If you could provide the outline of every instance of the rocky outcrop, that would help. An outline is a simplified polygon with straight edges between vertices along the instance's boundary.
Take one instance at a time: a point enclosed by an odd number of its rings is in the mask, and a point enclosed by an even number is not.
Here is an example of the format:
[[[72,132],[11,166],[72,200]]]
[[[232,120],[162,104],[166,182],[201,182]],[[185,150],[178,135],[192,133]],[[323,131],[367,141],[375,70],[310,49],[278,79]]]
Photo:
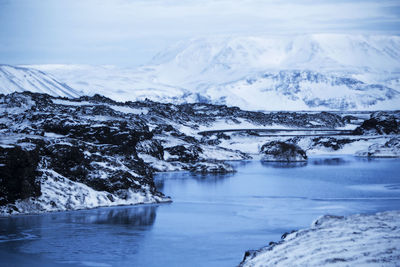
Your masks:
[[[223,162],[219,162],[215,161],[216,162],[201,162],[197,163],[193,166],[190,169],[191,172],[203,174],[224,174],[231,173],[235,172],[235,170],[232,166],[228,164]]]
[[[400,157],[400,138],[396,137],[395,138],[391,138],[390,140],[383,144],[374,144],[370,146],[369,146],[367,150],[358,151],[356,154],[357,156],[366,157]]]
[[[107,100],[100,96],[94,96],[90,105],[85,102],[56,99],[46,95],[28,93],[14,94],[0,97],[0,118],[9,125],[1,129],[0,166],[0,214],[31,213],[59,210],[77,209],[104,206],[169,201],[163,194],[157,191],[153,179],[153,169],[138,156],[138,151],[163,159],[163,149],[159,141],[153,139],[154,135],[143,120],[133,115],[123,115],[105,104],[115,104],[112,100]],[[88,101],[87,96],[83,101]]]
[[[328,137],[317,137],[312,139],[312,146],[314,147],[318,146],[322,146],[326,148],[329,148],[336,151],[343,148],[346,144],[350,144],[357,141],[357,139],[342,138]]]
[[[354,134],[359,135],[372,135],[395,134],[400,134],[400,113],[395,113],[390,114],[386,112],[374,112],[370,117],[370,119],[364,121],[361,126],[357,127],[354,131]]]
[[[198,161],[199,160],[199,156],[202,151],[201,147],[197,146],[187,146],[179,145],[177,146],[176,146],[165,148],[165,150],[169,155],[167,159],[169,161],[177,161],[185,163],[189,163]]]
[[[279,141],[273,141],[265,144],[261,147],[260,151],[263,156],[262,161],[270,161],[291,162],[306,161],[307,157],[306,152],[297,145],[291,143],[287,143]]]

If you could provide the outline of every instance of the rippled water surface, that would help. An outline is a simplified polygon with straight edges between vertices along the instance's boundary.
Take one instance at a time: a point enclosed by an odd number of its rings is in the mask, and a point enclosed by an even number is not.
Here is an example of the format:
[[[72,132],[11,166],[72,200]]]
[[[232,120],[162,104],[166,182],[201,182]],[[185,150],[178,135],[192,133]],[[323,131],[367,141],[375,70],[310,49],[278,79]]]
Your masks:
[[[165,173],[157,175],[156,182],[160,190],[175,200],[170,204],[107,208],[5,218],[0,218],[0,266],[69,266],[73,265],[84,266],[236,266],[241,260],[245,251],[267,245],[269,241],[277,241],[284,232],[309,226],[314,219],[323,214],[332,214],[343,215],[357,213],[369,213],[400,208],[400,159],[382,159],[370,160],[351,157],[322,157],[310,159],[307,164],[286,164],[253,162],[234,162],[237,173],[225,176],[201,175],[194,176],[185,172]]]

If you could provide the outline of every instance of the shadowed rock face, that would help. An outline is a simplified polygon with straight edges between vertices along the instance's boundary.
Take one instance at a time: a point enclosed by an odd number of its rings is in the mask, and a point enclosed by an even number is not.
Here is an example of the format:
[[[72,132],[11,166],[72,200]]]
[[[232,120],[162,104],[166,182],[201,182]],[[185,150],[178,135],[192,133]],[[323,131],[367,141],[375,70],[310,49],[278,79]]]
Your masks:
[[[400,116],[400,112],[392,114],[389,114],[385,112],[376,112],[371,115],[370,119],[364,121],[361,126],[357,127],[354,131],[354,134],[360,135],[367,134],[380,134],[378,135],[387,134],[400,134],[400,124],[399,120]]]
[[[202,151],[202,149],[198,146],[187,146],[180,145],[172,147],[166,148],[166,152],[167,151],[172,155],[171,159],[186,163],[195,162],[199,160],[199,155]]]
[[[278,141],[273,141],[265,144],[261,147],[260,151],[263,155],[263,161],[278,161],[287,162],[306,161],[307,157],[306,152],[296,145],[291,143],[287,143]]]
[[[40,188],[40,183],[37,178],[39,174],[37,168],[39,161],[38,150],[26,151],[17,146],[16,147],[4,148],[0,146],[0,205],[2,205],[13,202],[18,199],[40,196],[41,193]]]
[[[317,137],[312,139],[313,145],[314,146],[321,146],[335,150],[335,151],[340,149],[344,147],[344,145],[352,143],[358,140],[354,139],[346,139],[342,138],[340,139],[332,137]]]

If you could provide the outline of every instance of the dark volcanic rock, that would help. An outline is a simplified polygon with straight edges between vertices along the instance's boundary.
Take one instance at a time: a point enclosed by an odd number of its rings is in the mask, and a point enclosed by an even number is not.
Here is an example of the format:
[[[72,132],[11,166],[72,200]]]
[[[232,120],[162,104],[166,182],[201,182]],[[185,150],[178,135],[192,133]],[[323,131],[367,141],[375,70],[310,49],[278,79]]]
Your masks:
[[[400,134],[400,124],[398,116],[395,116],[395,114],[390,114],[386,112],[376,112],[371,115],[370,119],[364,121],[361,126],[357,127],[354,131],[354,134],[358,135],[369,134],[377,134],[381,135],[386,134]]]
[[[307,160],[307,156],[305,151],[298,146],[294,144],[277,141],[273,141],[265,144],[261,147],[260,151],[263,155],[263,161],[281,161],[286,162],[305,161]]]
[[[75,181],[84,181],[88,174],[88,169],[90,161],[86,159],[82,149],[77,144],[73,145],[69,144],[59,144],[50,144],[45,147],[45,154],[47,157],[48,166],[55,171],[63,176]]]
[[[235,172],[235,171],[232,166],[226,163],[222,162],[199,162],[190,168],[190,172],[191,171],[195,173],[208,174],[222,174],[231,173]]]
[[[198,146],[187,146],[179,145],[173,147],[165,148],[165,152],[166,151],[173,156],[168,160],[178,161],[186,163],[195,162],[199,160],[199,155],[202,151],[202,149]]]
[[[313,145],[314,146],[322,146],[336,150],[342,149],[344,146],[344,145],[352,143],[356,141],[357,141],[357,139],[353,139],[343,138],[342,139],[331,137],[319,137],[312,139]]]
[[[15,200],[24,198],[40,196],[41,193],[40,188],[40,183],[37,178],[39,174],[37,168],[40,158],[37,149],[34,149],[30,151],[26,151],[17,146],[6,148],[0,147],[0,205],[3,205],[15,202]]]
[[[156,140],[145,140],[140,142],[136,145],[136,149],[137,153],[142,153],[150,155],[160,160],[163,160],[164,158],[164,149],[160,141]]]

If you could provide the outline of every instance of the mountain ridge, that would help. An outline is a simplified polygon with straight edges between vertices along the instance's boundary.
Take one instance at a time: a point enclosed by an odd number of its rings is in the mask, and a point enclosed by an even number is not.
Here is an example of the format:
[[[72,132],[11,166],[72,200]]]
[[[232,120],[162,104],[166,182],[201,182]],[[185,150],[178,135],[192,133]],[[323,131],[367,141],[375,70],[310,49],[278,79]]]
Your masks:
[[[157,54],[148,65],[133,69],[110,66],[72,65],[38,65],[24,66],[42,71],[81,94],[91,95],[98,93],[118,101],[151,99],[158,102],[189,103],[200,102],[229,105],[252,110],[357,110],[400,109],[400,36],[367,35],[318,34],[289,36],[247,36],[204,38],[183,41]]]

